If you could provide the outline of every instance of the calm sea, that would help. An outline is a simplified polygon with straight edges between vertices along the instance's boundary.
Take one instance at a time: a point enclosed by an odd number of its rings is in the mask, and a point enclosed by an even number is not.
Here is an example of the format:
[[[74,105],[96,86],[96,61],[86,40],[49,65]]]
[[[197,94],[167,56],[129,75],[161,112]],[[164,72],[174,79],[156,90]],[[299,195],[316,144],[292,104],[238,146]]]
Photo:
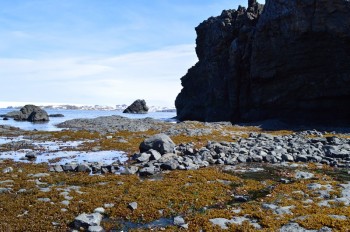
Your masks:
[[[35,130],[33,129],[44,131],[54,131],[61,130],[54,125],[56,125],[67,120],[81,118],[95,118],[101,116],[105,116],[118,115],[130,118],[144,118],[148,117],[156,119],[167,121],[175,121],[171,119],[176,116],[176,112],[151,112],[147,114],[125,114],[120,111],[113,110],[113,111],[84,110],[46,110],[48,114],[62,114],[66,117],[55,118],[51,117],[49,122],[41,123],[22,122],[16,121],[12,119],[7,120],[3,120],[0,117],[0,125],[7,125],[11,126],[18,127],[25,130]],[[14,111],[14,109],[0,109],[0,115],[5,114],[9,112]]]

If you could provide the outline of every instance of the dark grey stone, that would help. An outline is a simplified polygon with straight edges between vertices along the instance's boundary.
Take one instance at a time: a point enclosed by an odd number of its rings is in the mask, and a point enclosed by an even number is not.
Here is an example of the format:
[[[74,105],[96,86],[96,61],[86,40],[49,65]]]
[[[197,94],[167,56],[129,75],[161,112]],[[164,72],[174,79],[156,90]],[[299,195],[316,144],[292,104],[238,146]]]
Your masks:
[[[140,176],[145,176],[154,175],[156,172],[155,167],[153,166],[149,167],[145,167],[140,169],[139,172]]]
[[[136,210],[138,206],[137,202],[133,202],[128,204],[128,208],[132,210]]]
[[[91,226],[100,226],[100,224],[102,220],[103,216],[99,213],[95,213],[89,214],[83,213],[76,217],[74,221],[72,223],[72,227],[76,229],[82,228],[87,229]]]
[[[147,106],[145,100],[143,100],[139,99],[135,101],[123,111],[123,113],[140,114],[144,114],[148,113],[149,108]]]
[[[170,137],[165,134],[158,134],[144,140],[140,145],[140,151],[143,152],[149,151],[151,149],[158,151],[160,154],[173,153],[175,148],[175,144],[174,143],[170,138]]]
[[[43,121],[41,122],[49,121],[49,117],[46,111],[41,109],[40,107],[33,105],[25,105],[25,106],[21,108],[18,114],[14,116],[14,119],[20,121],[25,121],[38,122]]]

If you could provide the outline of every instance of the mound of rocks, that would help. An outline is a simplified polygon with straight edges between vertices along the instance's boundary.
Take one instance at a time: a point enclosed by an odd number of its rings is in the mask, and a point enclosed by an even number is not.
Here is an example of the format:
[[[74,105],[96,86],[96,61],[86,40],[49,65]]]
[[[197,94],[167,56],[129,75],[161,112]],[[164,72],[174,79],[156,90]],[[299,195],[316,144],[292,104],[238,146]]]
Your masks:
[[[341,168],[346,168],[350,167],[350,139],[335,137],[322,137],[314,138],[307,135],[311,133],[302,132],[281,136],[277,136],[261,133],[251,133],[248,138],[241,138],[236,142],[219,142],[209,141],[206,146],[198,149],[194,147],[194,143],[181,144],[176,146],[169,136],[162,134],[158,134],[144,140],[140,145],[140,152],[133,155],[131,164],[124,166],[126,164],[116,163],[110,165],[106,165],[102,163],[73,163],[62,165],[55,165],[50,167],[50,171],[62,172],[67,171],[95,173],[107,173],[138,174],[141,176],[146,176],[153,175],[166,170],[193,170],[212,165],[236,165],[242,163],[269,163],[276,164],[290,162],[298,162],[303,163],[310,162],[324,164]],[[313,178],[308,173],[298,172],[295,178],[301,178],[306,179]],[[322,135],[322,133],[318,132],[316,133]]]
[[[148,107],[146,104],[145,100],[144,100],[139,99],[135,101],[123,111],[123,113],[140,114],[144,114],[148,113],[149,108]]]
[[[318,163],[345,168],[350,166],[350,139],[334,137],[320,138],[310,138],[303,135],[306,133],[296,133],[291,135],[279,136],[275,136],[267,134],[251,133],[248,138],[242,138],[235,142],[209,142],[206,146],[199,149],[194,148],[194,143],[181,144],[175,148],[175,152],[168,153],[162,152],[162,149],[154,150],[155,147],[149,146],[133,156],[134,164],[125,169],[125,174],[133,174],[138,173],[142,176],[152,175],[164,170],[191,170],[212,165],[235,165],[240,163],[261,162],[270,163],[299,162],[304,163],[309,162]],[[155,139],[151,138],[146,141]]]
[[[48,168],[50,172],[84,172],[94,174],[96,174],[117,173],[121,171],[121,168],[120,163],[107,164],[100,162],[85,162],[81,163],[71,162],[73,163],[59,164],[52,165]]]

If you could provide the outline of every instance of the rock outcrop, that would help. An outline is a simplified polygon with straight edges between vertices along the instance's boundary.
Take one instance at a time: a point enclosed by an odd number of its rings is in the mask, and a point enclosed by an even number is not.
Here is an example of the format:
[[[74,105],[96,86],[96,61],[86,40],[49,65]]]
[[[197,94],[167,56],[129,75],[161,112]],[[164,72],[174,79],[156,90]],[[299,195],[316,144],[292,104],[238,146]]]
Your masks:
[[[148,113],[149,108],[148,107],[146,104],[145,100],[144,100],[139,99],[135,101],[123,111],[123,113],[140,114],[144,114]]]
[[[41,109],[40,107],[33,105],[26,105],[23,107],[15,114],[12,112],[14,120],[21,121],[40,122],[42,122],[49,121],[49,117],[46,111]]]
[[[224,10],[220,16],[207,19],[197,27],[196,51],[199,61],[181,80],[183,87],[175,102],[179,120],[222,121],[253,121],[274,118],[293,120],[308,120],[312,121],[325,120],[338,121],[342,120],[349,121],[350,117],[350,108],[345,106],[350,104],[350,35],[350,2],[345,0],[336,0],[332,1],[322,0],[295,1],[285,0],[266,0],[266,6],[262,5],[253,0],[249,0],[248,8],[240,7],[236,10]]]

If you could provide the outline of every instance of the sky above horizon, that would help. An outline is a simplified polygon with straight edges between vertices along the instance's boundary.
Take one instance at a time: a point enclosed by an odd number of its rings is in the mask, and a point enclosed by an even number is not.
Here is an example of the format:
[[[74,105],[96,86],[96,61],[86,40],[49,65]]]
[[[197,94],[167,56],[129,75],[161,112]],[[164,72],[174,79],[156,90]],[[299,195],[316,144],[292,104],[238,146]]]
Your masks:
[[[0,72],[2,87],[0,105],[6,102],[59,103],[95,105],[106,105],[129,104],[140,98],[145,99],[149,105],[174,106],[174,101],[181,88],[180,78],[198,61],[195,52],[195,42],[196,36],[194,28],[201,22],[211,16],[217,16],[225,9],[237,9],[238,5],[247,6],[247,0],[215,0],[154,0],[150,1],[140,0],[123,1],[113,0],[28,0],[13,0],[9,1],[0,1],[0,34]]]

